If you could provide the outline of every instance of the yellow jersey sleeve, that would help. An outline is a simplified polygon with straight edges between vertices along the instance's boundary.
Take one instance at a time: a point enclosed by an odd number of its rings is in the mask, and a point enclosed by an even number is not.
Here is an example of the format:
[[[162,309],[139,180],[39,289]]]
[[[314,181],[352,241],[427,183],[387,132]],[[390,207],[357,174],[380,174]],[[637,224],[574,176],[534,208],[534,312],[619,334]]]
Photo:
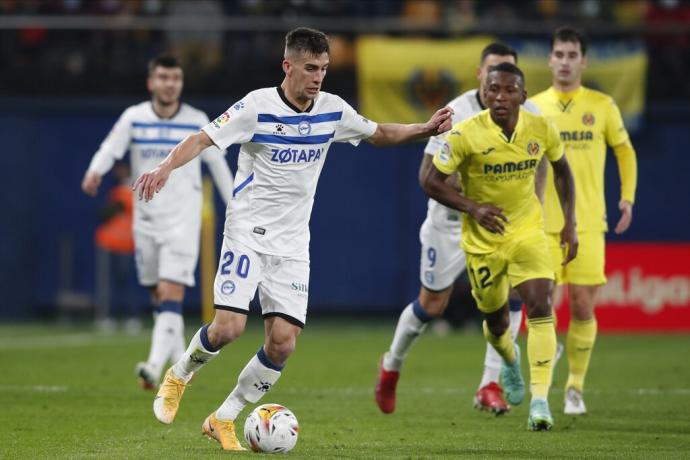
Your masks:
[[[557,162],[564,154],[564,147],[561,141],[559,132],[554,123],[550,119],[546,119],[547,128],[546,133],[547,142],[546,149],[544,153],[547,158],[550,162]]]
[[[637,164],[635,151],[630,142],[627,141],[622,144],[615,146],[613,150],[616,157],[619,171],[621,187],[621,200],[625,200],[634,203],[637,183]]]
[[[461,131],[455,125],[447,135],[444,141],[434,154],[433,163],[438,170],[445,174],[450,175],[456,172],[466,155],[465,143]]]
[[[605,136],[606,142],[609,146],[614,147],[624,143],[630,138],[624,124],[620,111],[618,107],[612,99],[610,99],[606,117]]]

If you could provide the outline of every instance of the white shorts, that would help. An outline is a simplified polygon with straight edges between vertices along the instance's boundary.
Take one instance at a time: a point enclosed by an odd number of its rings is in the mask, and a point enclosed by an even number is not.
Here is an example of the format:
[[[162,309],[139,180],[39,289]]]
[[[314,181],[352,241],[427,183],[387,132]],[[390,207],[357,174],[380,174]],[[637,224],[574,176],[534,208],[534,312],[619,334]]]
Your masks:
[[[216,309],[227,310],[247,314],[249,310],[249,303],[254,297],[258,288],[263,318],[278,316],[300,327],[304,327],[306,320],[309,284],[309,262],[290,258],[259,253],[240,242],[225,236],[223,242],[219,264],[214,284],[214,305]]]
[[[420,229],[421,254],[420,261],[420,279],[422,286],[431,291],[441,291],[451,286],[466,268],[465,252],[460,248],[461,232],[457,227],[444,231],[433,225],[430,219],[426,219]]]
[[[135,252],[135,259],[139,284],[143,286],[150,287],[157,285],[159,281],[170,281],[191,287],[195,285],[194,274],[198,260],[199,250],[199,228],[182,228],[164,236],[157,236],[134,232]]]

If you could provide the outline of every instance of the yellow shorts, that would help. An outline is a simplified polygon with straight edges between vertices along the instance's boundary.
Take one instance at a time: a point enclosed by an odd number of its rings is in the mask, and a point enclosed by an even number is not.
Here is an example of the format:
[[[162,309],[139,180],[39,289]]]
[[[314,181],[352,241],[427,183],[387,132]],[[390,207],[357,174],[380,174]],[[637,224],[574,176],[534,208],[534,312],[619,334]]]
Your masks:
[[[476,254],[466,253],[467,267],[472,289],[472,294],[477,303],[479,310],[485,313],[492,313],[504,306],[508,299],[509,286],[515,287],[525,281],[533,279],[555,279],[547,243],[546,234],[541,229],[536,229],[503,243],[493,253]]]
[[[548,233],[549,247],[557,284],[597,285],[606,284],[606,279],[604,270],[605,264],[605,236],[603,232],[591,231],[589,232],[578,232],[578,253],[575,259],[570,262],[565,266],[561,265],[565,256],[564,249],[560,248],[560,234]]]

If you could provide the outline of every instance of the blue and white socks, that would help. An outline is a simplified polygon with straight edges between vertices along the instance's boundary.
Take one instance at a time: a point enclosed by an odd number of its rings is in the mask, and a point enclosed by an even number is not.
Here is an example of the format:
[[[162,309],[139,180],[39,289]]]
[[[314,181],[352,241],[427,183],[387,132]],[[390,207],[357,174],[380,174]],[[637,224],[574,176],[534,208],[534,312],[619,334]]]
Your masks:
[[[193,374],[205,364],[218,355],[219,349],[214,348],[210,343],[208,336],[208,325],[204,325],[195,334],[186,350],[181,357],[173,366],[173,373],[187,383],[191,378]]]
[[[268,392],[280,377],[283,367],[270,361],[262,346],[253,358],[246,365],[239,375],[237,384],[227,398],[216,411],[216,417],[221,420],[235,420],[239,414],[248,403],[256,403]]]
[[[432,319],[421,306],[419,299],[416,299],[405,307],[399,318],[389,352],[384,355],[382,366],[386,371],[399,371],[405,358],[416,339],[426,328],[427,324]]]
[[[154,315],[154,326],[152,332],[150,351],[147,361],[147,367],[157,381],[158,380],[167,362],[175,359],[175,351],[180,349],[180,344],[184,345],[184,323],[182,313],[182,303],[174,301],[164,301],[158,306],[156,315]],[[179,350],[176,355],[179,357]]]

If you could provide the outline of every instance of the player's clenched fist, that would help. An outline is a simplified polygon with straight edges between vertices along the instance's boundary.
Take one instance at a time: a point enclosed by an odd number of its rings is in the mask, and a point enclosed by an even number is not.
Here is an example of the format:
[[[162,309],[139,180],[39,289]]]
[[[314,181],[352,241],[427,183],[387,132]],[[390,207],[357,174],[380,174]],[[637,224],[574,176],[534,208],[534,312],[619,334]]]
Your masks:
[[[132,188],[135,193],[138,189],[138,199],[143,199],[147,202],[153,199],[154,194],[160,191],[168,180],[170,174],[170,170],[162,165],[159,165],[151,171],[143,174],[137,179]]]

